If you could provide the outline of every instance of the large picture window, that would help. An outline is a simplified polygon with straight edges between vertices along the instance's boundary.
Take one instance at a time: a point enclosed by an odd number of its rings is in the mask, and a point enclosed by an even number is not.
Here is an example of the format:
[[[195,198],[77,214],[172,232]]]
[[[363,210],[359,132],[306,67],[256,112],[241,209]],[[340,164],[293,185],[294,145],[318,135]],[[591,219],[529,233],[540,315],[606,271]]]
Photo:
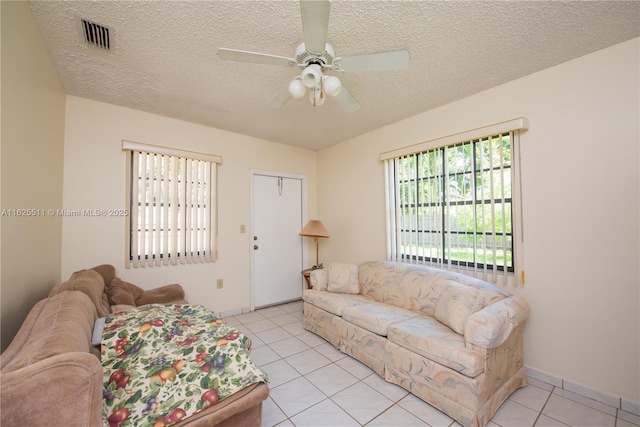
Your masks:
[[[516,259],[515,230],[516,208],[514,204],[517,185],[514,157],[515,133],[511,131],[498,133],[396,156],[386,159],[389,245],[389,259],[396,261],[424,264],[461,271],[496,282],[499,277],[514,276]]]
[[[128,255],[127,264],[134,267],[199,262],[212,262],[217,258],[216,249],[217,221],[216,216],[216,167],[220,157],[197,153],[193,153],[133,143],[125,141],[122,147],[129,150],[129,198],[130,212],[127,243]]]

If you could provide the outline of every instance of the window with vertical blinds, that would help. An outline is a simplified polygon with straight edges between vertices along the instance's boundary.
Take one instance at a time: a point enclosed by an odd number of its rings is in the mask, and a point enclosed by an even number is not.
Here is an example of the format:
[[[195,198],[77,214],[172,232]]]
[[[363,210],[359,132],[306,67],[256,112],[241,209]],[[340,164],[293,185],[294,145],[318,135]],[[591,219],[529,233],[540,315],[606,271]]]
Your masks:
[[[127,246],[128,255],[126,261],[128,267],[156,266],[183,263],[213,262],[217,257],[216,237],[217,233],[217,178],[216,169],[222,158],[218,156],[174,150],[173,149],[123,141],[123,149],[128,150],[129,185],[128,197],[131,214],[129,218]]]
[[[388,155],[384,158],[387,183],[388,256],[390,260],[424,264],[455,270],[497,283],[517,282],[516,267],[516,230],[521,221],[516,219],[520,210],[517,202],[519,185],[516,168],[518,128],[438,146],[430,147],[418,152],[409,151],[396,156]]]

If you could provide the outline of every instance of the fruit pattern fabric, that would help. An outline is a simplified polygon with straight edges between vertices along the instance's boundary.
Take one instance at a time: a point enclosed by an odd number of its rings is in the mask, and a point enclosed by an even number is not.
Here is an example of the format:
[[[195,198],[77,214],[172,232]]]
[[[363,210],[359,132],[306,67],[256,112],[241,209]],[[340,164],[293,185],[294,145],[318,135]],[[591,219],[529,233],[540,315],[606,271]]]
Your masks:
[[[125,312],[115,313],[106,318],[102,337],[101,358],[103,369],[103,413],[104,425],[109,427],[148,426],[160,427],[171,425],[220,401],[249,385],[258,382],[267,382],[269,378],[249,358],[250,339],[236,329],[217,318],[213,312],[199,305],[150,304]]]

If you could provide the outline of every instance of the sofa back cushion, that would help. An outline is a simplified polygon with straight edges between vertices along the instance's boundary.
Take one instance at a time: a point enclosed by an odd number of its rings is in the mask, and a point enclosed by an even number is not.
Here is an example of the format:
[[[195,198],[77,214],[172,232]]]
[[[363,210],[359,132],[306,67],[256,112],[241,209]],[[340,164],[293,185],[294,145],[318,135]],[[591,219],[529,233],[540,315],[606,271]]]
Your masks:
[[[96,315],[96,309],[94,304],[84,292],[70,291],[60,293],[37,303],[29,313],[10,345],[0,357],[0,369],[5,373],[20,369],[55,355],[72,352],[90,352],[92,331]]]
[[[109,304],[105,290],[105,281],[104,276],[94,269],[75,271],[68,280],[54,287],[50,292],[49,296],[51,297],[63,292],[70,291],[79,291],[85,293],[95,305],[98,317],[103,317],[109,314]]]
[[[333,292],[355,294],[359,294],[360,290],[358,279],[358,266],[354,264],[338,263],[331,263],[328,268],[328,276],[327,289],[329,292]]]
[[[143,294],[144,290],[133,284],[124,281],[119,278],[114,277],[110,284],[107,286],[106,291],[110,304],[115,305],[125,305],[136,306],[136,299],[140,297]]]
[[[442,285],[442,290],[437,302],[435,310],[435,318],[455,331],[460,334],[464,334],[464,326],[467,318],[472,314],[481,309],[481,301],[478,290],[451,280],[446,280]]]
[[[310,276],[310,281],[312,286],[314,290],[318,290],[325,291],[327,290],[328,282],[328,269],[321,268],[317,269],[311,271]]]
[[[362,294],[372,298],[376,301],[396,305],[405,308],[403,303],[406,299],[404,290],[400,288],[399,284],[406,271],[406,264],[387,262],[379,261],[381,262],[369,262],[360,264],[358,271],[358,277],[361,287]]]
[[[485,307],[506,297],[510,294],[485,281],[447,270],[426,266],[396,262],[378,261],[364,263],[359,266],[359,279],[363,294],[371,297],[377,301],[420,312],[435,318],[460,334],[464,333],[464,324],[468,316]]]

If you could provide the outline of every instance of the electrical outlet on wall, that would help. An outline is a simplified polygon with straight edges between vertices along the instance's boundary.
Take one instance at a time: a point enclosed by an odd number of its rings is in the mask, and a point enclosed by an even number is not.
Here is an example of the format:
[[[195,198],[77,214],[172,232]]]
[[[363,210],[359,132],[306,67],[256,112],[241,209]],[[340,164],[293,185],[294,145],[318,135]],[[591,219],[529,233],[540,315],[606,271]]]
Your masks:
[[[218,289],[222,289],[223,287],[223,279],[217,279],[217,287]]]

